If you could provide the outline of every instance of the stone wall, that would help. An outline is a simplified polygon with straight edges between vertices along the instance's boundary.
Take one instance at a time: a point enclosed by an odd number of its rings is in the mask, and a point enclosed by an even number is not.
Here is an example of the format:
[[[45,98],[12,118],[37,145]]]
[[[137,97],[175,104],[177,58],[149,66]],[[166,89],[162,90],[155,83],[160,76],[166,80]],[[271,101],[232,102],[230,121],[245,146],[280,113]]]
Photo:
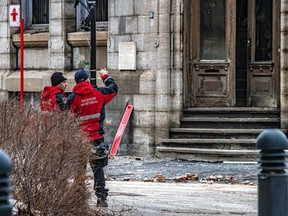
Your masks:
[[[154,155],[156,146],[161,144],[161,138],[169,138],[169,129],[171,125],[179,125],[179,118],[182,105],[181,102],[182,82],[181,73],[182,65],[181,54],[182,50],[181,39],[181,9],[182,1],[138,0],[111,0],[109,3],[109,24],[108,55],[108,68],[114,72],[119,81],[119,92],[118,99],[122,104],[127,98],[134,105],[134,109],[129,133],[130,137],[124,137],[120,151],[141,156],[149,156]],[[137,70],[123,71],[118,69],[119,47],[119,42],[136,42],[137,52],[136,58]]]
[[[96,69],[106,67],[111,75],[117,82],[119,86],[119,94],[106,108],[106,141],[112,143],[127,101],[134,106],[133,114],[124,134],[119,152],[123,154],[132,154],[146,157],[154,155],[156,146],[161,144],[161,138],[168,138],[170,126],[179,126],[182,102],[182,20],[183,0],[109,0],[109,21],[108,32],[97,32]],[[84,60],[90,61],[90,32],[76,32],[75,13],[73,6],[73,0],[50,0],[50,11],[49,32],[33,32],[25,31],[24,40],[25,51],[24,64],[24,91],[31,94],[30,100],[39,100],[39,95],[45,85],[50,85],[50,76],[55,71],[63,71],[68,79],[67,92],[71,92],[74,85],[74,73],[82,64]],[[19,51],[20,39],[18,30],[9,27],[7,11],[10,3],[18,3],[13,1],[0,1],[0,7],[4,14],[4,19],[0,19],[0,95],[1,99],[7,99],[8,93],[19,92],[20,75],[19,68]],[[119,42],[136,42],[136,70],[119,70]],[[102,86],[102,82],[98,76],[97,85]],[[34,97],[33,93],[38,95]]]

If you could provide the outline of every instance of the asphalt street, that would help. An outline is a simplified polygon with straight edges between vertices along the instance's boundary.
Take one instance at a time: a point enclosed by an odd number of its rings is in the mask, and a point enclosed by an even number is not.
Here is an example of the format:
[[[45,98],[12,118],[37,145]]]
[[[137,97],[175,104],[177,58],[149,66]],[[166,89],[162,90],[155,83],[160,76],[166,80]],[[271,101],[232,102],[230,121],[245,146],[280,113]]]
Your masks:
[[[257,216],[257,172],[257,164],[253,163],[246,164],[240,163],[213,163],[167,159],[145,159],[133,157],[117,157],[113,160],[109,160],[109,164],[105,169],[107,180],[107,188],[110,190],[108,199],[109,209],[98,209],[101,213],[100,215],[154,216],[184,216],[188,215],[203,216],[219,215],[223,216],[234,215]],[[189,180],[176,183],[175,178],[188,173],[196,173],[200,176],[198,180]],[[235,181],[215,181],[211,180],[211,176],[230,176]],[[156,175],[161,175],[165,176],[166,182],[161,182],[155,181]],[[97,202],[92,192],[91,201],[91,205],[95,206]],[[144,182],[145,179],[154,179],[154,182]]]

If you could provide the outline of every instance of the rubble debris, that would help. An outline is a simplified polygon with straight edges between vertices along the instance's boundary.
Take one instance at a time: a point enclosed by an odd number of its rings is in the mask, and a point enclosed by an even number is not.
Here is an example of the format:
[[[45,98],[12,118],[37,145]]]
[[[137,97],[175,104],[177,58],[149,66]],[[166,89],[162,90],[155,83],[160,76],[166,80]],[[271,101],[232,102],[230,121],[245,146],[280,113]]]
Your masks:
[[[166,181],[166,177],[165,176],[161,174],[157,174],[154,179],[155,182],[160,182],[165,183]]]
[[[187,175],[182,175],[184,176],[176,176],[174,180],[177,182],[186,182],[188,179]]]

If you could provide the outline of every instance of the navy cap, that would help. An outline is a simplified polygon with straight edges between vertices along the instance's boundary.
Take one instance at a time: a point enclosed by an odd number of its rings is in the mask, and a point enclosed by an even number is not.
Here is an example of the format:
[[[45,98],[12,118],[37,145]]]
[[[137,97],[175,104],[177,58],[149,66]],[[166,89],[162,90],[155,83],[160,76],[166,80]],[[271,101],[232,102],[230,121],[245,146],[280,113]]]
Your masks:
[[[78,70],[75,74],[74,78],[76,83],[82,82],[87,80],[88,79],[88,75],[86,71],[82,69],[81,69],[79,70]]]

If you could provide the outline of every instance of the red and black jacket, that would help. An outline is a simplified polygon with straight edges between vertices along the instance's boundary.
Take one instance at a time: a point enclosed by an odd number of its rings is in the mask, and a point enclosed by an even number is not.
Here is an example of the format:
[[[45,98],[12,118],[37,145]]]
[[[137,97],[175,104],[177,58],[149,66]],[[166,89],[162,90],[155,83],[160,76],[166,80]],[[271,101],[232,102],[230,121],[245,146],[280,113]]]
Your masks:
[[[113,78],[107,75],[103,75],[102,79],[106,87],[99,87],[94,88],[89,82],[81,82],[77,84],[73,89],[73,93],[68,97],[68,101],[67,103],[71,111],[76,113],[81,121],[81,127],[91,141],[99,139],[103,137],[104,133],[103,125],[105,117],[105,105],[109,103],[116,95],[118,91],[118,87]]]
[[[66,110],[67,108],[66,104],[67,102],[67,98],[62,90],[55,86],[45,86],[43,90],[41,99],[40,101],[40,105],[41,111],[46,111],[51,112],[55,110],[55,109]]]

